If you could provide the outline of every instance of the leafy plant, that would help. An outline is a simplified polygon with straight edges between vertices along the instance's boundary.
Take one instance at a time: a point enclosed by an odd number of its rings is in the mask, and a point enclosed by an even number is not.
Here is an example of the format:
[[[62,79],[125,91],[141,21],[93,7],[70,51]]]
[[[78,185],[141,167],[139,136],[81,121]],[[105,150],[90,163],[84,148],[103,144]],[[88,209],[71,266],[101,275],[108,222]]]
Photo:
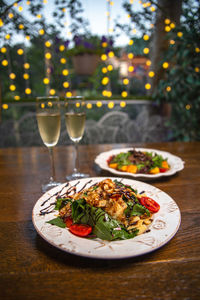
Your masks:
[[[160,80],[158,87],[152,97],[160,104],[168,102],[171,106],[171,116],[166,125],[169,127],[169,140],[176,140],[188,141],[193,140],[200,140],[200,82],[199,78],[200,66],[200,42],[199,38],[200,30],[200,7],[197,5],[192,8],[186,7],[183,12],[183,18],[181,26],[177,27],[173,32],[168,34],[168,38],[172,41],[167,52],[166,52],[162,63],[165,61],[169,62],[170,67],[167,71],[164,79]]]

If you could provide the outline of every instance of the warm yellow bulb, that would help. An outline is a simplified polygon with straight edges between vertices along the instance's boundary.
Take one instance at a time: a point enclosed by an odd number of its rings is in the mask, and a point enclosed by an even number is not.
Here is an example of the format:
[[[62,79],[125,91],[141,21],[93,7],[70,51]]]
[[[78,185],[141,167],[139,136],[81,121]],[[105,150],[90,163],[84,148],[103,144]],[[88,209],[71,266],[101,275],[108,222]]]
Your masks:
[[[129,72],[133,72],[134,71],[134,67],[133,66],[129,66],[128,69]]]
[[[144,54],[148,54],[149,52],[149,48],[144,48],[143,51]]]
[[[105,67],[102,68],[102,73],[107,73],[107,68]]]
[[[26,38],[28,40],[30,40],[30,36],[27,35]]]
[[[165,25],[166,23],[167,25],[170,24],[171,20],[170,22],[170,19],[166,18],[168,19],[165,19],[164,23],[165,21]]]
[[[70,92],[66,92],[66,97],[72,97],[72,93]]]
[[[188,104],[184,107],[188,110],[191,109],[191,105],[189,104]]]
[[[20,96],[16,95],[14,96],[14,100],[18,101],[19,99],[20,101]]]
[[[40,35],[44,35],[45,32],[44,29],[40,29],[39,32]]]
[[[131,59],[135,56],[134,55],[133,53],[128,53],[128,58]]]
[[[126,106],[126,102],[125,101],[121,101],[120,103],[120,107],[124,108]]]
[[[2,62],[3,67],[4,66],[7,66],[8,65],[8,61],[4,59]]]
[[[11,91],[15,91],[16,90],[16,86],[12,84],[9,86],[9,88]]]
[[[102,93],[102,94],[105,98],[107,95],[107,90],[103,90]]]
[[[165,26],[165,31],[167,32],[171,31],[171,27],[169,26]]]
[[[31,92],[32,92],[30,88],[27,88],[26,87],[25,92],[27,95],[31,94]]]
[[[27,1],[26,4],[29,5],[30,5],[30,1]]]
[[[51,53],[47,52],[45,55],[46,60],[47,59],[51,59],[52,55],[51,57]]]
[[[19,26],[18,26],[20,30],[24,29],[24,25],[23,24],[19,24]]]
[[[196,47],[195,50],[196,53],[199,53],[200,52],[200,48]]]
[[[152,71],[150,71],[148,75],[150,76],[148,77],[154,77],[155,75],[156,74]]]
[[[178,32],[177,35],[178,37],[182,37],[183,35],[183,33],[182,32]]]
[[[147,66],[151,66],[151,61],[149,60],[147,60],[146,63]]]
[[[9,13],[8,16],[11,20],[14,16],[13,13]]]
[[[14,73],[10,73],[9,77],[11,77],[9,78],[13,80],[17,77],[16,76]]]
[[[66,63],[66,59],[65,58],[61,58],[60,61],[61,64],[65,64]]]
[[[111,97],[112,96],[112,92],[111,91],[107,91],[107,97]]]
[[[109,71],[112,71],[113,70],[113,66],[109,64],[107,67],[108,72]]]
[[[101,101],[97,101],[96,106],[100,108],[101,106],[102,108],[102,102]]]
[[[21,6],[18,7],[19,12],[22,12],[23,11],[23,7]]]
[[[60,45],[59,48],[59,49],[61,52],[65,50],[65,46],[64,45]]]
[[[173,23],[171,23],[170,26],[173,30],[175,28],[175,24]]]
[[[143,37],[143,38],[145,41],[149,40],[149,37],[146,33]]]
[[[111,109],[114,107],[114,102],[109,102],[108,104],[108,108]],[[109,97],[109,96],[108,95],[108,97]]]
[[[91,103],[87,103],[86,107],[88,108],[86,109],[91,109],[92,108],[92,104]]]
[[[64,88],[68,88],[69,86],[69,82],[65,81],[64,83],[63,81],[63,86]]]
[[[129,45],[133,45],[134,41],[132,39],[130,40],[129,41]]]
[[[46,41],[45,44],[46,47],[51,47],[51,42],[50,41]]]
[[[121,95],[124,99],[125,98],[128,96],[128,93],[125,91],[122,91]]]
[[[102,82],[103,86],[104,85],[108,84],[109,80],[109,78],[108,77],[104,77],[101,82]]]
[[[49,94],[51,95],[55,95],[56,92],[55,89],[50,89]]]
[[[101,60],[105,61],[107,59],[107,55],[106,54],[102,54],[101,56]]]
[[[162,65],[164,69],[167,69],[169,67],[169,63],[168,62],[164,62]]]
[[[114,52],[113,51],[109,51],[108,56],[111,57],[109,58],[114,57]]]
[[[24,67],[25,69],[29,69],[30,68],[30,64],[28,63],[24,63]]]
[[[104,48],[108,46],[107,42],[102,42],[101,46],[102,44],[102,48],[103,46]]]
[[[4,104],[3,103],[2,108],[6,110],[7,108],[8,110],[8,104]]]
[[[175,41],[174,40],[170,40],[170,44],[173,45],[175,44]]]
[[[48,78],[44,78],[43,81],[44,84],[49,84],[49,79]]]
[[[62,12],[66,12],[66,8],[62,8]]]
[[[123,79],[123,83],[124,85],[128,85],[129,84],[129,80],[130,79],[127,78]]]
[[[167,92],[170,92],[171,91],[171,87],[169,86],[167,86],[166,89]]]
[[[157,9],[156,8],[152,6],[151,6],[150,10],[153,12]]]
[[[7,34],[5,37],[6,40],[9,40],[10,38],[10,34]]]
[[[65,77],[66,76],[69,74],[69,71],[66,69],[63,69],[62,73]]]
[[[21,48],[17,50],[18,55],[23,55],[24,52],[23,49],[21,49]]]
[[[151,89],[151,85],[152,84],[149,83],[145,84],[145,89],[147,89],[147,90]]]
[[[196,71],[198,73],[200,70],[197,66],[195,69],[195,73]]]
[[[42,17],[41,14],[37,14],[36,18],[37,17],[39,19],[43,18]]]
[[[27,80],[29,79],[29,74],[28,73],[24,73],[23,76],[24,79]]]
[[[2,53],[6,53],[7,49],[4,47],[2,47],[1,50]]]

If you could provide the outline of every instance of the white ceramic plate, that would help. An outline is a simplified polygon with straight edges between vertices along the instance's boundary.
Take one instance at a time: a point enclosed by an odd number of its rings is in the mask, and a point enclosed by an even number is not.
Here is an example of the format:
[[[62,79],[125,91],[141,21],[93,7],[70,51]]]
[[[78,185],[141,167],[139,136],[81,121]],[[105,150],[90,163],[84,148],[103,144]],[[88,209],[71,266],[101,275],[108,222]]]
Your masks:
[[[132,239],[116,241],[106,241],[98,239],[92,240],[78,237],[70,233],[67,228],[62,228],[46,223],[49,220],[57,216],[58,212],[54,211],[45,215],[40,215],[40,210],[46,208],[55,201],[55,193],[63,189],[64,185],[55,188],[44,194],[36,203],[33,209],[32,217],[33,223],[39,235],[52,245],[64,251],[81,256],[100,259],[117,259],[133,257],[148,253],[161,247],[167,243],[176,233],[180,225],[181,217],[179,208],[172,198],[168,195],[154,186],[141,182],[129,179],[119,178],[115,178],[109,177],[113,180],[116,179],[121,181],[125,184],[130,185],[139,192],[146,191],[147,196],[151,197],[160,204],[160,209],[158,213],[154,214],[154,218],[150,228],[150,232],[137,236]],[[79,190],[87,183],[87,187],[106,178],[104,177],[93,177],[95,178],[80,179],[77,185],[77,191]],[[76,184],[77,180],[69,182],[72,185]]]
[[[130,176],[135,178],[152,179],[159,178],[164,176],[168,176],[172,175],[181,170],[184,168],[184,161],[180,158],[177,156],[173,155],[168,152],[153,149],[141,148],[134,148],[135,150],[140,151],[144,151],[149,152],[156,153],[163,156],[165,158],[167,158],[167,160],[170,166],[169,170],[163,173],[153,174],[136,174],[125,172],[120,171],[113,169],[108,166],[107,161],[110,156],[118,154],[124,152],[129,152],[127,151],[134,149],[132,148],[121,148],[123,149],[118,149],[112,150],[105,152],[100,153],[95,159],[95,163],[101,167],[99,168],[101,168],[110,172],[117,175],[124,176]]]

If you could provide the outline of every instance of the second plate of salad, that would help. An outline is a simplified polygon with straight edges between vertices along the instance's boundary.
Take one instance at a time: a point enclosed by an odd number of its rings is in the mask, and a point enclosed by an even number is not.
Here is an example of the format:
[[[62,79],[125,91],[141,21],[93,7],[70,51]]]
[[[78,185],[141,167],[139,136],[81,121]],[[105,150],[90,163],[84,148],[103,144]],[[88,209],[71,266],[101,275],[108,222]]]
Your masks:
[[[120,149],[116,149],[101,153],[96,157],[95,162],[101,168],[110,172],[114,174],[121,175],[126,175],[138,178],[149,178],[149,179],[162,177],[163,176],[169,176],[174,174],[184,168],[184,161],[180,158],[168,152],[158,150],[154,149],[144,148],[124,148]]]

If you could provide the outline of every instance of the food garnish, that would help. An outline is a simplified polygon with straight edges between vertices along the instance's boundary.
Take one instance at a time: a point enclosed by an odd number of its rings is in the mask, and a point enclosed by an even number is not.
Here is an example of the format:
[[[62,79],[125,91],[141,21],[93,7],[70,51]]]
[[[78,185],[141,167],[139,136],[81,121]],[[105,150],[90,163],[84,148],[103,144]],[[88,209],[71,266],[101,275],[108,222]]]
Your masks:
[[[140,193],[130,186],[116,180],[106,179],[94,184],[88,188],[81,189],[80,191],[76,191],[76,188],[71,190],[61,197],[57,196],[54,209],[58,211],[58,217],[46,222],[63,228],[67,227],[71,233],[80,237],[97,238],[110,241],[128,239],[132,238],[149,230],[149,226],[153,221],[152,217],[160,208],[159,204],[154,200],[146,196],[144,192]]]
[[[163,173],[169,170],[170,169],[170,165],[168,164],[167,159],[156,153],[139,151],[138,151],[134,149],[132,150],[127,151],[129,152],[122,152],[118,154],[110,156],[107,161],[108,166],[113,169],[115,169],[119,171],[126,172],[134,174],[138,173],[145,174],[154,174]]]

